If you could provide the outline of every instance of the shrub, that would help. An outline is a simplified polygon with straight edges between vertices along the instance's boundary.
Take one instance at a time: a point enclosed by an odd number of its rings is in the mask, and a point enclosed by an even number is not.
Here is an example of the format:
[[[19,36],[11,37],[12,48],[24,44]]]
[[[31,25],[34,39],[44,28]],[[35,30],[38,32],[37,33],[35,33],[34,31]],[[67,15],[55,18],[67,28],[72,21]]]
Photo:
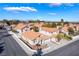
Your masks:
[[[67,40],[72,40],[72,37],[69,35],[64,35],[64,37],[63,38]]]

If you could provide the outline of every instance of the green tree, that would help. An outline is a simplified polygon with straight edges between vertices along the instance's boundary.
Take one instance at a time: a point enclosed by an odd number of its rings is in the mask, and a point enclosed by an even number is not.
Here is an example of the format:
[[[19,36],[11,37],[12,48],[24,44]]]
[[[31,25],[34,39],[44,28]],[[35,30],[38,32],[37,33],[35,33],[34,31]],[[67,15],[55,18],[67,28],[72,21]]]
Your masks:
[[[64,26],[66,23],[68,27],[69,26],[69,22],[64,22]]]
[[[61,33],[59,33],[59,35],[58,33],[56,37],[58,42],[61,42],[59,41],[63,38],[63,34]]]
[[[42,26],[45,27],[50,27],[50,24],[48,23],[46,23]]]
[[[34,27],[32,28],[35,32],[39,32],[39,28],[38,27]]]
[[[74,33],[74,29],[71,27],[69,27],[68,30],[69,35],[73,35]]]
[[[10,22],[6,19],[3,19],[3,22],[10,26]]]
[[[58,21],[57,26],[61,26],[61,22],[59,22]]]
[[[64,34],[64,35],[63,39],[70,40],[72,40],[72,37],[69,35]]]
[[[51,27],[56,28],[57,26],[55,22],[53,22]]]
[[[61,19],[61,26],[64,26],[64,19]]]
[[[56,23],[52,22],[54,23],[46,23],[42,26],[44,27],[55,28],[56,28],[57,24],[56,26]]]
[[[38,18],[36,22],[40,23],[40,20]]]
[[[64,19],[61,19],[62,24],[64,21]]]
[[[59,43],[61,39],[72,40],[72,37],[69,35],[63,33],[59,33],[59,35],[58,33],[56,37],[58,41]]]

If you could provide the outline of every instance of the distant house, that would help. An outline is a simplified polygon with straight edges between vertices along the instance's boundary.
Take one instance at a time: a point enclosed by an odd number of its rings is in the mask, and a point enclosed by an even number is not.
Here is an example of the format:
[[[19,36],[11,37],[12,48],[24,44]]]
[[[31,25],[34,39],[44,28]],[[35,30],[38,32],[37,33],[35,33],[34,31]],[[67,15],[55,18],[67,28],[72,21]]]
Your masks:
[[[56,28],[51,28],[45,27],[41,27],[39,30],[39,32],[45,35],[49,35],[49,36],[53,34],[57,34],[58,33],[58,29]]]
[[[42,44],[46,41],[44,40],[49,40],[49,37],[41,34],[37,32],[31,31],[27,31],[25,32],[24,32],[21,34],[22,38],[23,41],[26,42],[30,43],[32,45],[38,44]]]
[[[42,23],[35,23],[34,26],[40,28],[38,27],[42,27],[44,23],[40,22]]]

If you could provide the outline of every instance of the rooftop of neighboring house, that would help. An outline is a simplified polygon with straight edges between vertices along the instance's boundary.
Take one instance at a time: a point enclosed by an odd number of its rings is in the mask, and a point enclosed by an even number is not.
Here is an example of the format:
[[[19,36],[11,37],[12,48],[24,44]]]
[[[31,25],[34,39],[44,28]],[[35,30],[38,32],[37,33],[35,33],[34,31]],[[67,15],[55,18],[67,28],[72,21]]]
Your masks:
[[[31,31],[25,31],[27,32],[23,32],[22,35],[23,36],[26,38],[30,39],[31,40],[37,40],[35,39],[40,40],[44,39],[45,40],[49,38],[49,37],[41,34],[37,32]]]
[[[22,29],[27,25],[23,23],[20,23],[16,25],[15,28],[16,29]]]
[[[61,29],[67,32],[69,27],[67,26],[65,26]]]
[[[45,27],[41,27],[42,30],[49,32],[55,32],[59,29],[55,28],[51,28]]]
[[[77,24],[76,27],[79,31],[79,24]]]

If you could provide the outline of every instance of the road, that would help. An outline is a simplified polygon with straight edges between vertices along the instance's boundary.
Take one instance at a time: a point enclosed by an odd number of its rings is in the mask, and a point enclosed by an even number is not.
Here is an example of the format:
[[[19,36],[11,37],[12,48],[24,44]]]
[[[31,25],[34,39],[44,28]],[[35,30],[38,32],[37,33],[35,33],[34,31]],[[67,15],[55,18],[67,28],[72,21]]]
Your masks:
[[[79,40],[78,40],[74,42],[72,42],[72,43],[58,49],[49,53],[44,55],[45,56],[79,56]],[[78,37],[78,39],[79,39],[79,38]]]
[[[7,30],[0,30],[0,56],[27,56],[27,54],[25,52],[20,46],[14,39],[11,34],[9,34]]]

